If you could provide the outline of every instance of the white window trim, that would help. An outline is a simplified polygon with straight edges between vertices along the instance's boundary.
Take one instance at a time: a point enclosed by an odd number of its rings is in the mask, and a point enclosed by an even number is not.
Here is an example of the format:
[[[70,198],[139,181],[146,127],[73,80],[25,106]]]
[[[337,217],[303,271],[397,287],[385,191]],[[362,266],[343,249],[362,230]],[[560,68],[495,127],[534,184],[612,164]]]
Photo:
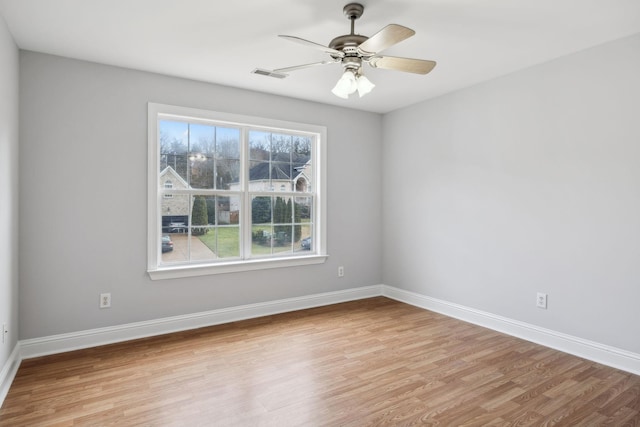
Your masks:
[[[152,280],[167,279],[249,271],[266,269],[291,267],[324,263],[328,256],[326,250],[326,223],[327,217],[326,198],[326,156],[327,150],[326,127],[321,126],[226,113],[154,103],[148,103],[148,191],[147,272]],[[202,264],[167,266],[160,266],[161,252],[161,216],[158,166],[160,158],[158,139],[158,115],[174,115],[182,118],[205,119],[240,126],[255,126],[278,129],[293,129],[315,133],[319,135],[315,148],[316,202],[319,207],[319,218],[314,219],[315,252],[310,255],[300,255],[276,258],[266,258]]]

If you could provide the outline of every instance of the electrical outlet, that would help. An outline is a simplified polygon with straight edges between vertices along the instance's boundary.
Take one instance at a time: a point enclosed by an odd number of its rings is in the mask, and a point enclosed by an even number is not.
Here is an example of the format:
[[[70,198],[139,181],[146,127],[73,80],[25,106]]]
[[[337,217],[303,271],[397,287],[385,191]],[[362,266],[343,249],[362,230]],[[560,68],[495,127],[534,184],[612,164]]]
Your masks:
[[[100,295],[100,308],[110,308],[111,306],[111,294],[109,293],[103,293],[101,294]]]
[[[547,309],[547,294],[538,292],[536,301],[537,307],[544,309]]]
[[[7,341],[9,332],[8,327],[8,326],[6,323],[2,325],[2,343],[4,343]]]
[[[339,266],[338,269],[338,277],[344,277],[344,266]]]

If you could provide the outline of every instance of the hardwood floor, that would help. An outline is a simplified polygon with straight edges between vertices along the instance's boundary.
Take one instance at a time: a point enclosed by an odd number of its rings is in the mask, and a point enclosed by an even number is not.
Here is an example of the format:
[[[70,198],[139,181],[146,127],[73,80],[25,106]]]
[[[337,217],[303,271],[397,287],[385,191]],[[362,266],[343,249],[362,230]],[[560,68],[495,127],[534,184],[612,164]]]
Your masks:
[[[27,360],[23,362],[0,412],[0,426],[328,426],[417,425],[469,426],[544,425],[629,426],[640,425],[640,377],[408,305],[381,297],[358,301]]]

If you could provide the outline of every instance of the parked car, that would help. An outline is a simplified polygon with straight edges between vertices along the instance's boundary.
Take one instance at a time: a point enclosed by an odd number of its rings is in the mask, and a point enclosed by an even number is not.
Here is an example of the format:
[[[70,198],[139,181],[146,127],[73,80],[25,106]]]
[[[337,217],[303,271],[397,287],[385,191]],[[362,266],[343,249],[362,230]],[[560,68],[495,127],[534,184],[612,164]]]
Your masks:
[[[162,235],[162,253],[173,251],[174,245],[169,235]]]
[[[173,222],[175,223],[170,223],[169,230],[172,233],[186,233],[187,229],[187,227],[185,223],[181,222]]]
[[[306,237],[301,240],[301,249],[306,250],[310,250],[311,248],[311,237]]]

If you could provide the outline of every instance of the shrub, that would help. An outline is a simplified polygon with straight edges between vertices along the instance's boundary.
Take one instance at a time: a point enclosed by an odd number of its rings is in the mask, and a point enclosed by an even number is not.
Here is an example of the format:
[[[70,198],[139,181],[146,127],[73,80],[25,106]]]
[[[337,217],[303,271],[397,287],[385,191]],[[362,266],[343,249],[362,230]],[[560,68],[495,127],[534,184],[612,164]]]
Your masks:
[[[205,234],[207,231],[207,227],[197,227],[200,226],[204,226],[208,225],[208,213],[206,200],[204,196],[196,196],[194,200],[193,207],[191,222],[192,226],[192,234],[197,236]]]

